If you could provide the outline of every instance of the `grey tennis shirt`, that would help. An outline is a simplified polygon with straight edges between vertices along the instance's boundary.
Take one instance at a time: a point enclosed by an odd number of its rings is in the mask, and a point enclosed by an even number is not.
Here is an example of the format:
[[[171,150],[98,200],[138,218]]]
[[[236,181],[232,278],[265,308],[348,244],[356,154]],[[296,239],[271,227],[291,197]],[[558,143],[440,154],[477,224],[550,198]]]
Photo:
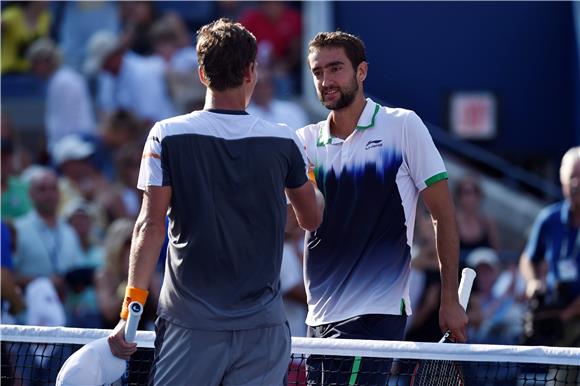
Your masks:
[[[281,298],[279,277],[286,217],[286,203],[284,188],[297,188],[307,182],[305,154],[295,133],[284,125],[270,123],[241,111],[199,111],[158,122],[150,131],[144,150],[139,176],[138,188],[143,189],[148,186],[171,186],[172,194],[169,212],[169,242],[164,280],[159,302],[158,316],[183,327],[205,330],[239,330],[264,327],[283,323],[286,319]]]

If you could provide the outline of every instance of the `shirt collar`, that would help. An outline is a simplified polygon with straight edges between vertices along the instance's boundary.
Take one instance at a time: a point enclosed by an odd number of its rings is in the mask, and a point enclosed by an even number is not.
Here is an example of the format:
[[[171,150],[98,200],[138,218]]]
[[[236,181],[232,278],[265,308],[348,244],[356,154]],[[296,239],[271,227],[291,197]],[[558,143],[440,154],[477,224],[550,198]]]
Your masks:
[[[366,98],[366,103],[357,123],[355,130],[361,131],[373,127],[375,124],[376,116],[379,111],[381,106],[370,98]],[[326,120],[320,129],[317,142],[317,146],[324,146],[330,144],[335,144],[343,141],[338,138],[333,137],[330,132],[330,120],[331,114],[329,114]]]

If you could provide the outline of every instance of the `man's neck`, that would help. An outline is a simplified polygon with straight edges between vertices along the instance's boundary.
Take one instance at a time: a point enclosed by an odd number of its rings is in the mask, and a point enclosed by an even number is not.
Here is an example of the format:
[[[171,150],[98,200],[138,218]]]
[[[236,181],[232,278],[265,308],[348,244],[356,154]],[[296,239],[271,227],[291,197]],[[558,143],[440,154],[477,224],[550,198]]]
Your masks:
[[[40,217],[43,221],[49,228],[53,228],[56,227],[57,222],[57,218],[56,214],[45,214],[38,212],[39,217]]]
[[[204,109],[235,110],[241,111],[246,109],[246,96],[244,91],[241,86],[240,88],[230,89],[223,91],[216,91],[208,88],[206,94]]]
[[[330,115],[330,132],[332,136],[345,140],[355,129],[366,104],[366,100],[361,92],[353,101],[349,106],[338,110],[333,110]]]

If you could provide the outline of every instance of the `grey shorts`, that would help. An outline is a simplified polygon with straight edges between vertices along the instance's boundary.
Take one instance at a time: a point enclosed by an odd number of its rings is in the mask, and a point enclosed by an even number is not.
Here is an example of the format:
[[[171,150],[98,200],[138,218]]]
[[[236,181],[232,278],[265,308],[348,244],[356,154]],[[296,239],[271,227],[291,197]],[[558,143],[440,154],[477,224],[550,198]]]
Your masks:
[[[227,331],[210,331],[194,330],[178,326],[158,317],[156,324],[155,357],[150,378],[150,385],[193,386],[240,386],[244,385],[251,386],[263,385],[268,386],[278,386],[286,384],[286,379],[290,357],[291,339],[288,323],[271,327],[247,330]]]

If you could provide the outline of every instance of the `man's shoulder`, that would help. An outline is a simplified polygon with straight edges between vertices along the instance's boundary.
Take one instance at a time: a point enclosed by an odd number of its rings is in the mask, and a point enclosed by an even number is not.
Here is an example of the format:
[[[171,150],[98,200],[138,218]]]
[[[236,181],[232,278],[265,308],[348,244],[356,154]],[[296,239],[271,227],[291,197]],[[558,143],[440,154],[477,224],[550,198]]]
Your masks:
[[[187,114],[179,115],[167,118],[156,122],[154,129],[163,137],[169,135],[177,129],[181,128],[187,125],[192,125],[195,120],[196,119],[192,119],[197,112],[193,112]]]
[[[326,120],[323,120],[316,123],[309,124],[295,131],[302,140],[316,140],[320,132],[326,123]]]
[[[564,205],[565,205],[565,201],[561,201],[549,205],[542,209],[538,215],[538,221],[545,223],[552,223],[561,221],[561,216]]]
[[[29,212],[22,216],[14,220],[14,225],[17,230],[26,229],[30,228],[37,219],[37,215],[34,209],[31,209]]]
[[[383,106],[376,104],[380,107],[378,110],[378,118],[385,118],[395,120],[399,120],[402,122],[406,120],[410,116],[416,116],[417,114],[412,110],[400,107],[395,107]]]

